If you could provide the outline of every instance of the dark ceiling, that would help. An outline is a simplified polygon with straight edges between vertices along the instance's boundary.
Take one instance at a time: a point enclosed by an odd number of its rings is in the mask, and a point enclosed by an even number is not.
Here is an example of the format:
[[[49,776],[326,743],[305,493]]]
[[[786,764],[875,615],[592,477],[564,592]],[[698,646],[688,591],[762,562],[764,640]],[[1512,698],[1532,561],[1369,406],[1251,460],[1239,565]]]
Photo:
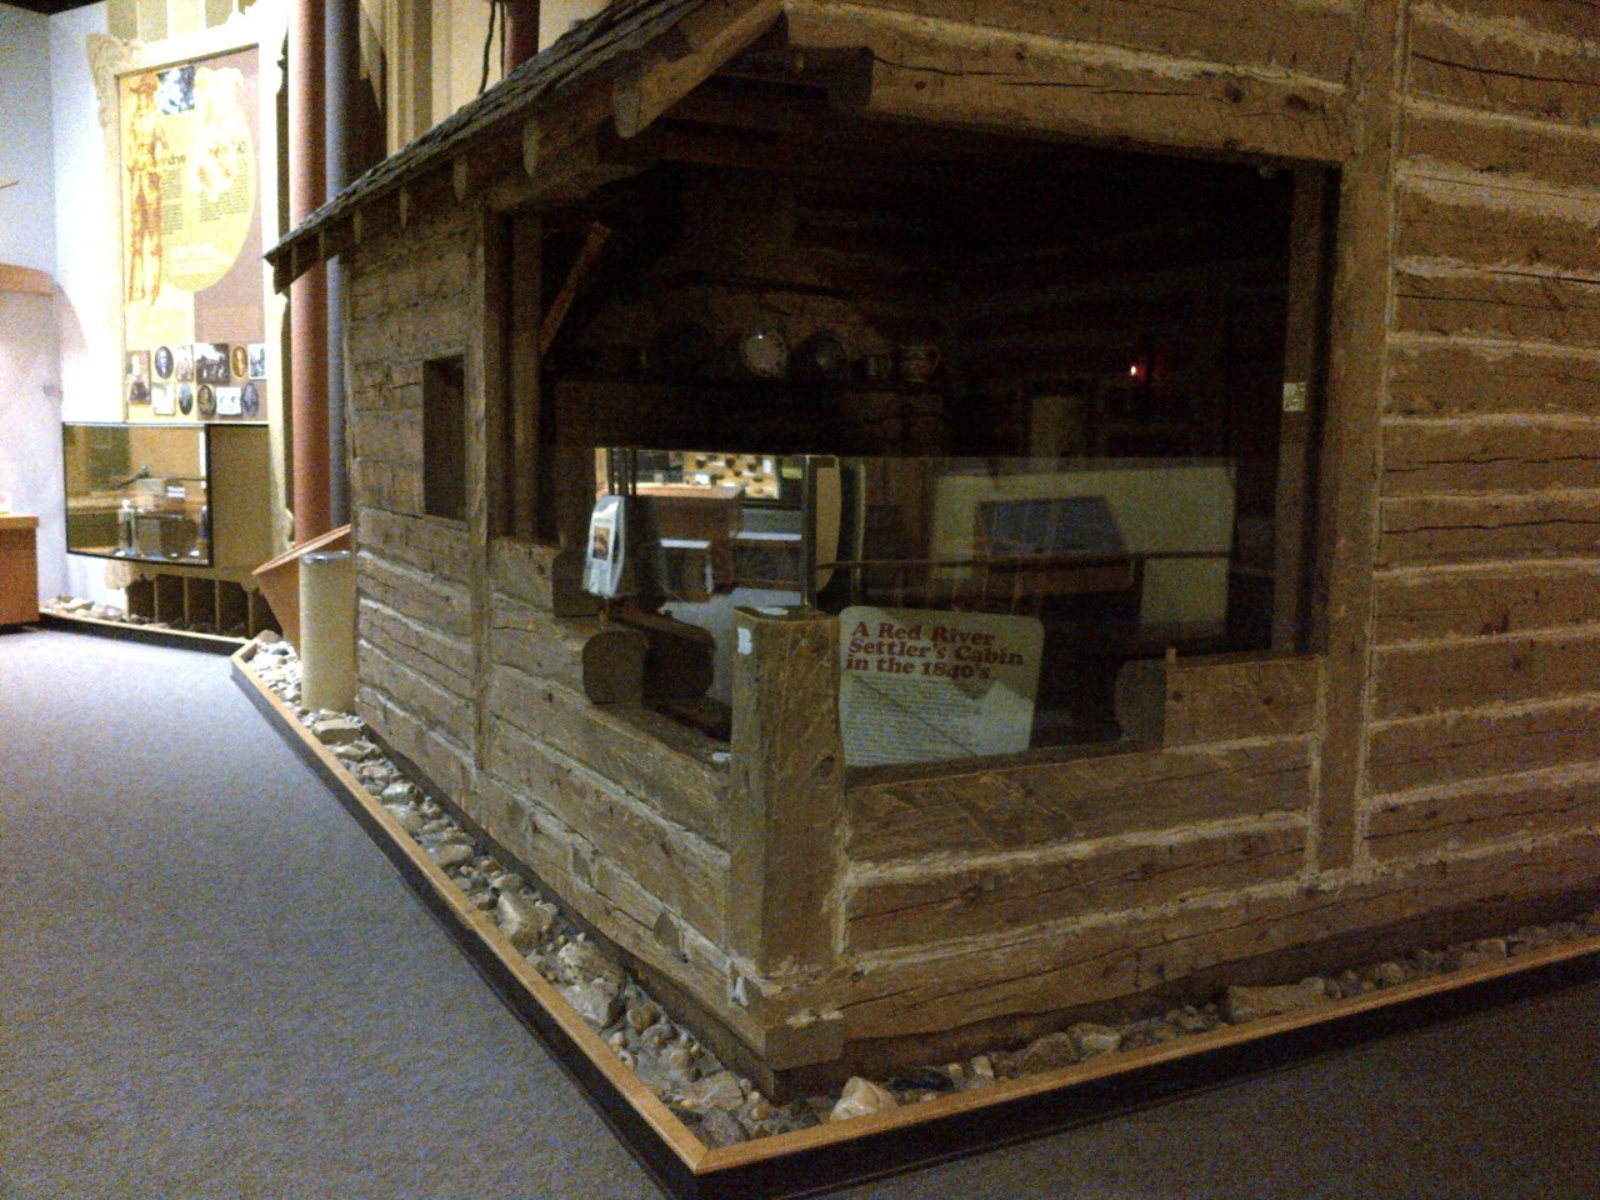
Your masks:
[[[11,6],[25,9],[39,13],[52,15],[80,7],[84,7],[97,0],[5,0]]]

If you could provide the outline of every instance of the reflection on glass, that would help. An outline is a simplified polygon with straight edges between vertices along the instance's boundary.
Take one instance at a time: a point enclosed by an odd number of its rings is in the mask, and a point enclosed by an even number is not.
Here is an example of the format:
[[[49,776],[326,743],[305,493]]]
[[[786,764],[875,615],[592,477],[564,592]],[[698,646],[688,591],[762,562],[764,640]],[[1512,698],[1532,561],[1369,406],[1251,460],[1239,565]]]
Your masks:
[[[695,705],[730,705],[736,607],[806,604],[842,616],[841,669],[846,684],[877,696],[874,721],[883,722],[884,704],[901,703],[904,732],[928,724],[921,753],[876,747],[855,761],[898,761],[1027,748],[1118,739],[1115,681],[1130,660],[1161,657],[1173,646],[1187,653],[1264,649],[1271,626],[1271,550],[1250,550],[1259,532],[1237,512],[1234,462],[1226,458],[994,459],[791,456],[611,448],[595,455],[599,492],[618,497],[629,561],[619,569],[618,610],[651,615],[655,637],[694,641],[715,661]],[[1017,693],[1004,703],[984,691],[994,686]],[[946,682],[962,703],[934,694]]]
[[[67,517],[67,551],[72,553],[174,564],[211,565],[207,480],[206,430],[199,427],[127,424],[68,424],[63,427]]]

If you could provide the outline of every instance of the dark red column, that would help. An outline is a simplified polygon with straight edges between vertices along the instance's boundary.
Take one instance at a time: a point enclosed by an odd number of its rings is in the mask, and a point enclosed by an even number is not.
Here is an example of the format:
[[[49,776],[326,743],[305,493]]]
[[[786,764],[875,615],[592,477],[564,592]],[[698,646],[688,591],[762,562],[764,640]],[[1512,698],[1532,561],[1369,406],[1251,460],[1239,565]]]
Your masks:
[[[325,268],[319,266],[303,274],[290,288],[290,376],[293,428],[293,501],[296,541],[300,543],[330,530],[327,368],[327,293]],[[288,79],[290,223],[296,227],[322,204],[326,191],[325,159],[324,10],[321,0],[295,0],[289,30]]]

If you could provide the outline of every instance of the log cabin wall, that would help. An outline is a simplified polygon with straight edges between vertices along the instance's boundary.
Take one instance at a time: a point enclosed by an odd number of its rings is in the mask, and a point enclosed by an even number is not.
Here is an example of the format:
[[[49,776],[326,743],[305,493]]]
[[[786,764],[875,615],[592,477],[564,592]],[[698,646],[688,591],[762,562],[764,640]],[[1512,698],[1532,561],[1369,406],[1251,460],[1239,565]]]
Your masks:
[[[869,116],[1310,162],[1340,168],[1336,274],[1332,291],[1310,653],[1153,663],[1141,743],[1073,757],[834,777],[831,766],[806,785],[839,826],[797,877],[781,877],[781,806],[746,803],[796,777],[782,763],[718,770],[708,743],[656,718],[627,695],[595,705],[582,661],[599,623],[559,612],[556,550],[493,536],[488,523],[497,316],[487,310],[490,215],[467,205],[360,242],[351,328],[362,716],[597,926],[680,986],[777,1066],[800,1066],[901,1039],[1012,1029],[1091,1002],[1124,1001],[1315,946],[1428,922],[1491,922],[1502,912],[1593,889],[1600,809],[1600,601],[1595,601],[1600,334],[1592,318],[1600,259],[1600,157],[1594,131],[1600,50],[1586,10],[1520,0],[1205,0],[1185,6],[988,4],[919,0],[852,5],[794,2],[785,36],[812,50],[872,49]],[[465,527],[419,517],[421,362],[462,354],[474,418]],[[747,925],[752,885],[776,914],[788,896],[821,906],[816,925],[774,932],[804,941],[803,970]],[[828,638],[800,629],[761,633],[820,697],[829,688]],[[735,756],[785,742],[771,722],[733,733]],[[774,1055],[775,1030],[817,1030]],[[817,707],[794,715],[815,736]]]
[[[488,435],[499,428],[485,403],[484,364],[494,352],[482,283],[495,220],[468,208],[440,204],[361,242],[353,251],[349,331],[351,449],[358,587],[358,712],[373,730],[495,839],[564,897],[572,911],[714,1010],[725,1001],[726,766],[712,762],[712,743],[647,711],[639,702],[643,638],[574,612],[564,558],[554,549],[489,534]],[[461,357],[468,391],[467,517],[463,522],[424,515],[424,363]],[[759,1043],[759,1031],[743,1028],[746,1040]]]

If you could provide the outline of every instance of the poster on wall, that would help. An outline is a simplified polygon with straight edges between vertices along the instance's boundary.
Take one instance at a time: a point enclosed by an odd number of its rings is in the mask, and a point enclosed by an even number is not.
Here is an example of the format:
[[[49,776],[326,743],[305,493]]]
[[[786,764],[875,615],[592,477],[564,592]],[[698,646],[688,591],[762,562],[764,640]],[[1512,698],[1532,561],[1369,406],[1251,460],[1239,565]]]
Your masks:
[[[953,611],[889,609],[857,606],[844,609],[840,617],[840,716],[846,760],[852,766],[933,761],[1019,752],[1029,747],[1043,648],[1043,626],[1037,618]]]
[[[254,418],[262,418],[270,396],[264,354],[254,363],[250,350],[265,343],[260,167],[258,51],[248,48],[121,75],[117,82],[122,199],[121,209],[122,295],[130,420],[179,414],[180,403],[134,407],[135,383],[159,380],[232,389],[256,368]],[[199,415],[207,419],[245,418],[247,406],[228,397],[222,403],[198,405]]]

